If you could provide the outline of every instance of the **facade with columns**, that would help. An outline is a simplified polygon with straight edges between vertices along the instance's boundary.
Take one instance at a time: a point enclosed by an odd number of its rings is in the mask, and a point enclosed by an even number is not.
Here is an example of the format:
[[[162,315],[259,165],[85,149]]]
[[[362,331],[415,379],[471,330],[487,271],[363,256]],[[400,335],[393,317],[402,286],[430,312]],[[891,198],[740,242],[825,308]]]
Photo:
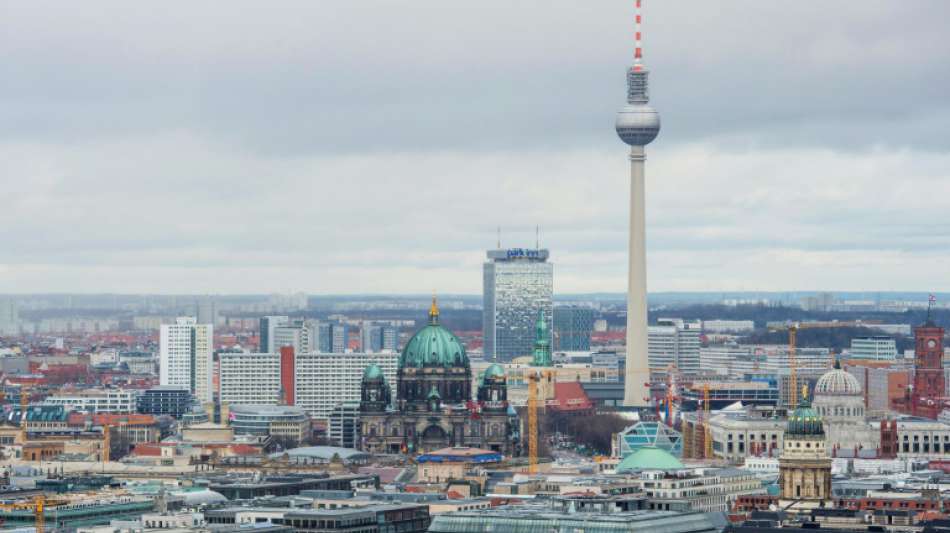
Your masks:
[[[832,462],[826,444],[826,437],[821,417],[808,401],[806,392],[799,406],[789,417],[782,450],[779,460],[779,469],[780,507],[792,513],[806,513],[815,508],[832,506],[831,475]]]

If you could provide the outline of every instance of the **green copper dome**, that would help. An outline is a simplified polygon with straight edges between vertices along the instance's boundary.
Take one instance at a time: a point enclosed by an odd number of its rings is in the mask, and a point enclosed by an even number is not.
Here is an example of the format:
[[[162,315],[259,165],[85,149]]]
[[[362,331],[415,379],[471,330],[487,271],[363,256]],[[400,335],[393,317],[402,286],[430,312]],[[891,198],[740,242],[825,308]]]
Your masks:
[[[616,473],[624,473],[637,472],[647,470],[680,470],[685,468],[683,464],[675,457],[671,454],[663,449],[652,446],[645,446],[640,448],[622,460],[616,469]]]
[[[363,374],[363,380],[377,379],[381,378],[385,381],[385,378],[381,369],[377,364],[373,363],[366,367]]]
[[[786,432],[786,438],[790,436],[824,436],[824,431],[821,417],[816,410],[812,408],[809,401],[805,398],[788,418],[788,422]]]
[[[505,378],[506,374],[504,369],[500,364],[494,363],[488,367],[484,373],[482,379],[484,384],[488,379],[498,377]]]
[[[399,360],[399,368],[405,368],[459,367],[470,368],[470,363],[463,346],[456,336],[439,324],[439,311],[434,301],[429,314],[430,318],[429,324],[417,332],[406,345]]]

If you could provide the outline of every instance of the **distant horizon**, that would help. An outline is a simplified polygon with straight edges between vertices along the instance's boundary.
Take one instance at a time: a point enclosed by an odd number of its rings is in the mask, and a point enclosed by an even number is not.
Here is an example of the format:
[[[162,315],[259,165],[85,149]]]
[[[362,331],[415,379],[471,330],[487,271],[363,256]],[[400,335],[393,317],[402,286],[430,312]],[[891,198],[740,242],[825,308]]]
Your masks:
[[[301,295],[311,298],[391,298],[400,299],[433,298],[433,293],[418,293],[414,292],[400,293],[369,292],[363,293],[315,293],[303,291],[291,292],[245,293],[184,293],[130,292],[10,292],[0,293],[0,297],[8,298],[27,297],[62,297],[69,296],[92,297],[192,297],[196,298],[221,297],[263,297]],[[759,291],[754,290],[742,291],[647,291],[650,296],[674,295],[679,296],[697,295],[702,296],[716,296],[727,298],[738,296],[772,296],[776,295],[793,296],[803,296],[823,294],[872,297],[886,296],[907,298],[920,296],[926,299],[930,295],[936,296],[939,304],[941,295],[950,298],[950,292],[911,290],[822,290]],[[555,298],[577,298],[582,297],[597,298],[614,297],[624,300],[626,292],[607,292],[563,292],[555,293]],[[476,293],[451,292],[434,294],[437,299],[452,298],[481,298],[482,294]]]

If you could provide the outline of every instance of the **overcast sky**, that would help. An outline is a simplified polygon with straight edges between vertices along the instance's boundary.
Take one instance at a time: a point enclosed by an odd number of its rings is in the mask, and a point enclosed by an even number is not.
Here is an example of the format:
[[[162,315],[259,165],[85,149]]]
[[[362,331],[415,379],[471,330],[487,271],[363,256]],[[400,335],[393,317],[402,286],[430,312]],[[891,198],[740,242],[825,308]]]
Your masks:
[[[0,0],[0,292],[321,293],[480,293],[484,250],[494,246],[500,224],[503,246],[533,246],[538,223],[555,267],[555,288],[560,293],[626,290],[627,150],[612,131],[616,109],[625,102],[624,73],[632,58],[633,0],[578,0],[174,2]],[[649,290],[950,290],[950,46],[945,36],[950,4],[944,0],[805,2],[644,0],[645,60],[651,71],[652,104],[662,113],[663,130],[647,152]]]

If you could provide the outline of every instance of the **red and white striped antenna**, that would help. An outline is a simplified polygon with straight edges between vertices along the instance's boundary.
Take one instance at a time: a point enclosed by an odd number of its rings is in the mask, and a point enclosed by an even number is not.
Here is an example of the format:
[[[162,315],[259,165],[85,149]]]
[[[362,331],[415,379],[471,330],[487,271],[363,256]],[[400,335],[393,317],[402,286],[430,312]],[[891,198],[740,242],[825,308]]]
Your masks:
[[[641,0],[635,0],[635,5],[636,9],[635,14],[635,55],[634,70],[637,71],[642,70],[642,51],[641,28],[642,23],[641,4]]]

